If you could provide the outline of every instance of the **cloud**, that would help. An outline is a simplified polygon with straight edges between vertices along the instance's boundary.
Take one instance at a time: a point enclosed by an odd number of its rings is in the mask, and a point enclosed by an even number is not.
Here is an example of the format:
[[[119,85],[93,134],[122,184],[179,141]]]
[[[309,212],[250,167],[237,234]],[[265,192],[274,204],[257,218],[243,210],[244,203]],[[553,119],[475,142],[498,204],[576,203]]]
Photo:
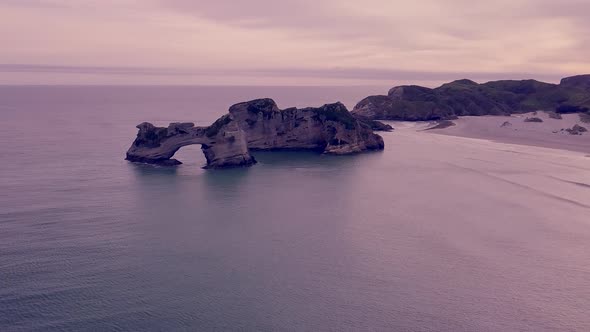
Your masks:
[[[43,8],[57,8],[64,7],[65,2],[61,0],[3,0],[2,5],[6,7],[22,7]]]
[[[5,0],[0,3],[0,42],[3,46],[0,63],[19,63],[60,66],[65,64],[87,68],[102,67],[183,68],[189,71],[216,71],[220,73],[281,72],[290,69],[292,75],[305,71],[309,74],[356,76],[369,77],[403,73],[465,73],[534,75],[538,77],[554,77],[590,71],[590,63],[586,56],[590,51],[590,22],[584,17],[590,10],[590,3],[586,0],[497,0],[493,2],[458,0],[421,0],[407,1],[385,0],[251,0],[247,1],[219,0],[108,0],[99,1],[47,0]]]
[[[301,42],[302,47],[311,40],[339,44],[340,49],[366,50],[340,60],[342,66],[368,66],[372,64],[379,67],[409,66],[434,70],[437,66],[459,70],[478,69],[504,71],[551,71],[568,70],[572,67],[589,70],[589,64],[579,61],[580,55],[590,50],[590,25],[585,16],[590,10],[590,2],[583,0],[565,0],[558,2],[546,0],[499,0],[492,2],[457,0],[438,1],[434,0],[399,1],[383,0],[367,0],[363,1],[337,0],[312,1],[306,0],[256,0],[240,3],[229,0],[219,0],[214,2],[199,0],[167,0],[159,2],[162,7],[196,17],[252,31],[280,31],[287,38]],[[539,58],[560,58],[550,66]]]

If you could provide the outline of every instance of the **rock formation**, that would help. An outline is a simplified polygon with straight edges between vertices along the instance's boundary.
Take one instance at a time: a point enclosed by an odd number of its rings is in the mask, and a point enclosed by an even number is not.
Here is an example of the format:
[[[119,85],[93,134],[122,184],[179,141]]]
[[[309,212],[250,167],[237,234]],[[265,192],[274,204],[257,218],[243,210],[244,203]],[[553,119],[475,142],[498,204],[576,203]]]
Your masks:
[[[289,108],[281,111],[272,99],[259,99],[234,105],[229,109],[229,113],[223,116],[208,127],[196,127],[191,123],[173,123],[167,127],[156,127],[149,123],[143,123],[137,126],[139,130],[137,137],[127,152],[126,159],[130,161],[172,166],[181,162],[171,158],[177,150],[186,145],[200,144],[207,160],[206,168],[217,168],[253,165],[256,161],[248,151],[253,150],[298,149],[310,149],[329,154],[349,154],[372,150],[382,150],[384,146],[383,139],[372,131],[371,126],[357,119],[340,103],[328,104],[318,108]]]
[[[572,135],[581,135],[589,130],[586,128],[577,124],[576,124],[571,128],[566,129],[567,132]]]
[[[443,129],[456,125],[453,121],[447,120],[443,120],[439,121],[433,126],[426,129],[426,130],[430,130]]]
[[[229,115],[225,115],[208,127],[194,127],[194,123],[172,123],[167,127],[156,127],[149,123],[145,122],[137,126],[139,131],[135,140],[127,152],[126,159],[130,161],[155,164],[167,166],[182,164],[171,157],[183,146],[195,144],[201,144],[201,148],[206,158],[208,168],[239,166],[246,166],[254,164],[255,160],[249,153],[244,131],[240,129],[237,122],[231,120]]]
[[[390,132],[394,130],[394,129],[391,125],[375,120],[370,119],[362,115],[357,114],[353,114],[354,117],[367,127],[370,127],[372,130],[377,131],[381,131]]]
[[[554,111],[547,111],[549,112],[545,112],[548,114],[549,118],[557,120],[561,120],[563,119],[562,115]]]
[[[579,113],[590,112],[590,75],[581,75],[562,79],[561,84],[552,84],[531,80],[514,81],[510,80],[496,81],[481,84],[465,79],[448,83],[434,89],[412,85],[395,87],[388,91],[388,95],[370,96],[360,101],[351,112],[356,116],[363,116],[369,119],[377,119],[411,121],[451,120],[459,116],[498,115],[508,115],[514,113],[525,113],[538,110],[553,111],[560,113]]]

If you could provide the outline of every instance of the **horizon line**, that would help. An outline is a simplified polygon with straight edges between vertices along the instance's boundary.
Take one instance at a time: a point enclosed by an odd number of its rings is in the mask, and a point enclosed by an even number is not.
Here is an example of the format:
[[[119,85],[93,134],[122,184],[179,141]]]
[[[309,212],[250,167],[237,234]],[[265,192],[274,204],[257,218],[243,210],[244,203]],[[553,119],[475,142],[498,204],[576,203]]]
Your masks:
[[[125,75],[134,77],[145,76],[156,76],[197,77],[202,76],[251,77],[294,77],[338,79],[359,79],[379,81],[390,80],[415,80],[419,81],[432,80],[455,80],[459,79],[486,80],[495,80],[532,79],[554,81],[558,81],[562,78],[572,76],[567,74],[549,73],[542,73],[534,74],[523,72],[461,72],[447,71],[437,72],[368,68],[299,68],[233,69],[222,70],[218,69],[179,68],[167,67],[112,66],[75,66],[63,65],[29,64],[0,63],[0,72],[9,73],[46,73],[67,74],[120,75]],[[356,84],[360,86],[371,86],[363,84]]]

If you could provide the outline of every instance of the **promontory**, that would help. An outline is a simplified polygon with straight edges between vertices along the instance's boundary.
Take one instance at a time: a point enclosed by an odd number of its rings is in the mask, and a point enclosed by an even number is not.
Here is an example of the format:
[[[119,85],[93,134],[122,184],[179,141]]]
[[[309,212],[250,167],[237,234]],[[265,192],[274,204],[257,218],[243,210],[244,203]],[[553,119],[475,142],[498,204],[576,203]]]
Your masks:
[[[481,84],[465,79],[454,81],[433,89],[415,85],[398,86],[390,89],[387,95],[379,95],[366,97],[355,106],[352,112],[355,116],[362,116],[368,119],[376,120],[421,121],[448,120],[463,116],[496,115],[506,115],[536,111],[548,111],[558,113],[590,113],[590,75],[580,75],[562,79],[559,84],[546,83],[534,80],[507,80],[493,81]]]

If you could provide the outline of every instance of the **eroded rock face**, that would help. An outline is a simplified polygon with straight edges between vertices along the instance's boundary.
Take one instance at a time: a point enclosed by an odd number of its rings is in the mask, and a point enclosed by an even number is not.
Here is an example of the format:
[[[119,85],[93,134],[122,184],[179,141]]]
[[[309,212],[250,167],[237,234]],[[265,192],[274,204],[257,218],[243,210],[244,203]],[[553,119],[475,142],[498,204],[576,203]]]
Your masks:
[[[382,149],[384,145],[381,137],[373,133],[371,129],[364,126],[340,103],[328,104],[318,108],[289,108],[281,111],[272,99],[260,99],[234,105],[229,110],[232,117],[238,121],[246,134],[249,148],[259,150],[286,149],[312,149],[333,154],[343,154]]]
[[[272,99],[259,99],[234,105],[229,109],[229,113],[219,119],[209,127],[196,127],[191,123],[174,123],[167,127],[156,127],[149,123],[143,123],[137,126],[139,130],[137,137],[127,152],[127,160],[131,161],[165,165],[173,165],[181,162],[171,159],[175,152],[183,146],[194,144],[200,144],[207,160],[207,168],[215,168],[253,165],[257,161],[250,155],[249,149],[262,150],[285,149],[311,149],[330,154],[349,154],[372,150],[382,150],[384,146],[383,139],[372,131],[370,126],[359,121],[340,103],[328,104],[318,108],[292,108],[280,110]]]
[[[195,144],[200,144],[207,161],[207,168],[212,168],[238,166],[246,166],[256,163],[255,159],[249,154],[247,143],[244,133],[239,127],[229,116],[225,115],[209,127],[196,127],[191,123],[172,123],[167,127],[157,127],[145,122],[137,126],[139,131],[135,140],[126,155],[126,160],[167,166],[181,164],[171,157],[183,146]]]

